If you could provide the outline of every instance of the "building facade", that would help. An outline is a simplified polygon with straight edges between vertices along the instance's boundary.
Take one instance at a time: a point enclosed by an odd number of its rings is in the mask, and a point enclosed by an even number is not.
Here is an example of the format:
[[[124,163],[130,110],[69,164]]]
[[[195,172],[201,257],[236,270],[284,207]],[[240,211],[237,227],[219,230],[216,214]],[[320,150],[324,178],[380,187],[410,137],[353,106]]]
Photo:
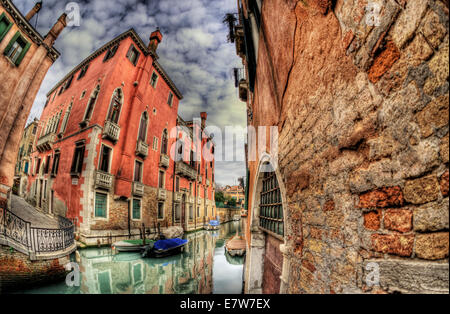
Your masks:
[[[14,185],[17,189],[17,194],[20,196],[25,196],[26,192],[28,177],[30,171],[31,159],[31,155],[35,141],[38,125],[38,121],[39,120],[35,119],[26,126],[19,144],[19,150],[15,169],[14,178]]]
[[[242,207],[244,206],[245,200],[245,194],[244,189],[241,185],[230,186],[226,185],[222,192],[226,199],[227,198],[231,198],[235,200],[237,205],[237,206]]]
[[[154,229],[159,223],[162,227],[178,225],[189,231],[203,227],[203,221],[215,215],[213,178],[214,164],[199,159],[195,162],[189,159],[194,153],[193,131],[206,125],[206,113],[202,113],[201,123],[185,122],[177,113],[182,95],[158,62],[157,47],[163,38],[159,30],[152,33],[147,46],[132,28],[118,36],[93,53],[66,75],[48,94],[48,99],[40,119],[30,178],[28,200],[43,211],[73,219],[76,223],[80,240],[87,244],[107,243],[111,236],[115,239],[139,235],[139,228],[143,225]],[[208,140],[199,130],[198,134],[205,145]],[[174,157],[178,154],[184,158],[180,161]]]
[[[448,79],[449,75],[448,1],[373,1],[378,10],[368,7],[367,1],[323,1],[239,0],[237,24],[230,31],[230,37],[236,44],[237,54],[242,57],[245,75],[237,79],[240,99],[247,103],[248,126],[275,126],[278,131],[278,150],[258,147],[256,160],[248,159],[249,213],[247,231],[248,248],[246,257],[245,288],[246,293],[448,293],[449,217]],[[248,158],[254,149],[249,141]]]
[[[21,14],[10,0],[0,0],[0,7],[0,105],[0,152],[0,206],[6,207],[8,196],[12,186],[17,155],[19,150],[19,145],[27,119],[39,88],[49,68],[59,56],[59,52],[53,47],[55,41],[66,25],[66,17],[64,13],[45,37],[38,33],[29,22],[41,9],[42,3],[37,3],[31,11],[25,16]]]

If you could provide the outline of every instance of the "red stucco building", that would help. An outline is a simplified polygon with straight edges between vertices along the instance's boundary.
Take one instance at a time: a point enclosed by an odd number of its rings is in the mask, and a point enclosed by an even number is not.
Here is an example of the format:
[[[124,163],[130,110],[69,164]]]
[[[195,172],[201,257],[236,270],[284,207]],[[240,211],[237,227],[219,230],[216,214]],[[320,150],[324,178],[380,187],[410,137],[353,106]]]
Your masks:
[[[163,226],[178,225],[188,231],[203,227],[203,222],[216,216],[214,201],[214,162],[188,160],[200,150],[191,143],[194,135],[201,136],[204,145],[209,139],[194,128],[194,122],[185,121],[178,116],[178,109],[182,95],[159,63],[156,48],[163,38],[159,30],[152,33],[147,46],[132,28],[112,40],[93,53],[72,70],[47,94],[48,99],[40,119],[29,183],[29,201],[46,212],[61,215],[75,220],[81,240],[88,244],[106,243],[111,236],[115,239],[126,236],[139,234],[138,228],[143,224],[152,228],[159,223]],[[176,161],[170,156],[179,151],[184,157],[184,161]],[[206,113],[202,113],[199,128],[205,127]],[[214,145],[208,144],[212,152]]]

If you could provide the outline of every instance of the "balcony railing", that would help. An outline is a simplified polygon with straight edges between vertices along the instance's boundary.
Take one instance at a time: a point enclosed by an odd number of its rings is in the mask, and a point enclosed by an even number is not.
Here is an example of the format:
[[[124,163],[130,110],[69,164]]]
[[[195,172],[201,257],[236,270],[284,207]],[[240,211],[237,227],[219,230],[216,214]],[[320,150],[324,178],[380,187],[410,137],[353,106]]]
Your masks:
[[[38,151],[44,151],[51,150],[55,141],[56,141],[56,134],[54,133],[50,133],[42,136],[38,139],[36,147]]]
[[[168,155],[164,154],[161,154],[160,159],[160,166],[168,168],[169,166],[170,159]]]
[[[181,202],[182,197],[182,193],[178,192],[175,192],[174,195],[174,201],[177,202]]]
[[[109,190],[112,188],[113,180],[114,176],[111,174],[101,171],[98,170],[96,173],[95,187],[104,189]]]
[[[120,133],[120,127],[116,124],[108,120],[108,121],[105,122],[105,124],[103,132],[103,138],[108,138],[114,141],[118,141]]]
[[[158,199],[161,200],[166,200],[167,196],[167,193],[165,189],[163,189],[159,188],[158,191]]]
[[[193,180],[195,180],[196,174],[196,172],[194,168],[182,161],[178,161],[176,164],[176,174],[179,174]]]
[[[143,184],[139,182],[133,182],[133,195],[138,196],[143,196],[144,194],[145,188],[144,184]]]
[[[246,102],[247,100],[248,83],[247,82],[245,79],[241,79],[239,83],[239,97],[241,101]]]
[[[136,154],[141,156],[143,157],[147,157],[148,155],[148,144],[141,140],[138,140],[136,150]]]

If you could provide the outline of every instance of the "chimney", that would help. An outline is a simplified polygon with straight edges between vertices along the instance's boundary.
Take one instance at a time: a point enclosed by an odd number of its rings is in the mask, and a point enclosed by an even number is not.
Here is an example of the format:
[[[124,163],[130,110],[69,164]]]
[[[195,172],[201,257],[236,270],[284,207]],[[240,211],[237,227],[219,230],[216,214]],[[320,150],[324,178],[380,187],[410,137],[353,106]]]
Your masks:
[[[38,13],[42,7],[42,1],[40,1],[36,3],[33,8],[29,11],[25,17],[27,21],[30,21],[34,15]]]
[[[205,123],[207,118],[207,114],[206,112],[202,112],[200,113],[201,119],[201,126],[203,130],[205,127]]]
[[[149,49],[155,52],[159,44],[162,40],[163,37],[158,27],[154,32],[151,33],[150,38]]]
[[[53,46],[54,43],[57,38],[63,30],[67,25],[66,19],[67,15],[66,13],[63,13],[46,36],[44,42],[46,44],[50,47]]]

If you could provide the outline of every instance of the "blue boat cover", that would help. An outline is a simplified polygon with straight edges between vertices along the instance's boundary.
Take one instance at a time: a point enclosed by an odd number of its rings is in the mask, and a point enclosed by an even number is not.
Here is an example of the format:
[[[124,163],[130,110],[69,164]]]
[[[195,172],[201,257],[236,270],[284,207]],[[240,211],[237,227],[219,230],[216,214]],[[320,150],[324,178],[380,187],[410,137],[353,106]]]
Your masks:
[[[154,249],[159,250],[165,250],[173,248],[187,243],[189,241],[188,240],[177,238],[173,239],[159,240],[154,243]]]
[[[218,220],[212,220],[208,223],[212,226],[218,226],[220,224]]]

